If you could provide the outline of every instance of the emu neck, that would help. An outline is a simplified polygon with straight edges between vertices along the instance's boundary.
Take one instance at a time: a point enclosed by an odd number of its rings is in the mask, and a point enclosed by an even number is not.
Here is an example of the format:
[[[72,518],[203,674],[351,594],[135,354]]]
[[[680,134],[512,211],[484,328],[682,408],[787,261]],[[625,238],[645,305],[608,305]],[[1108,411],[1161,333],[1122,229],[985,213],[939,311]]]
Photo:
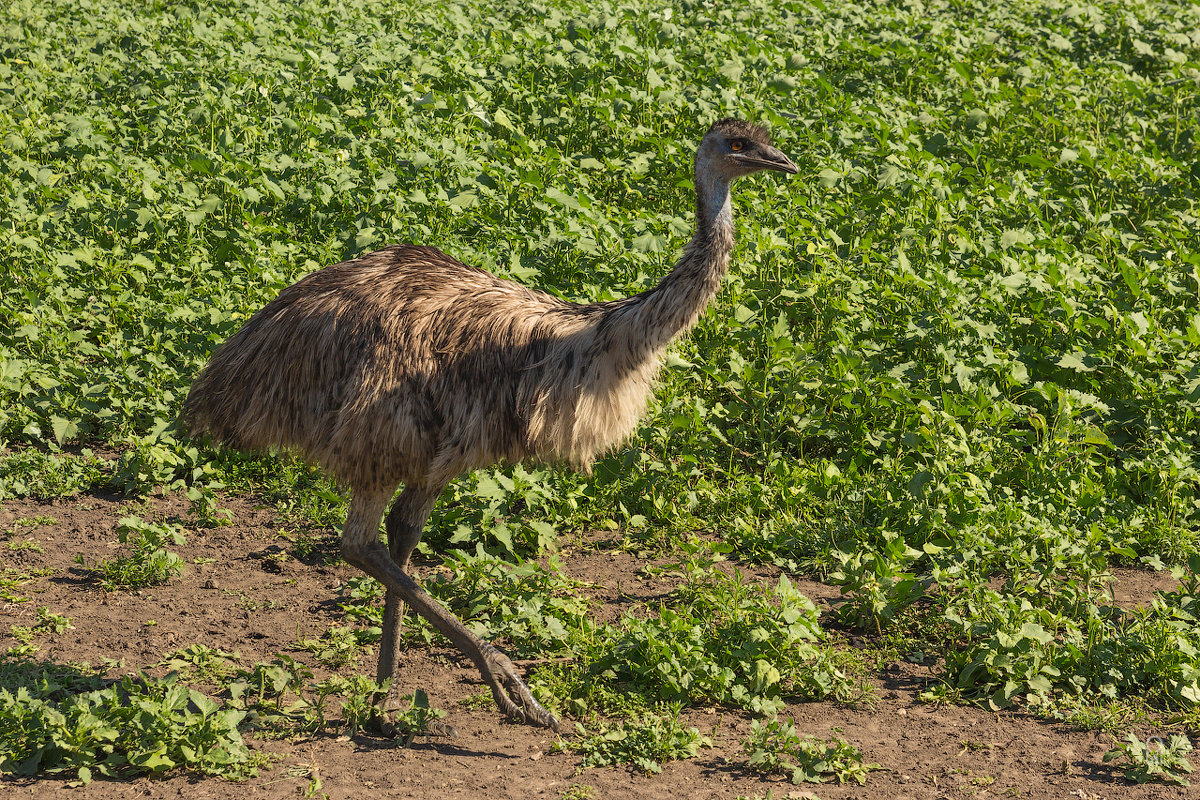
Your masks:
[[[695,181],[697,194],[696,205],[696,229],[681,258],[673,269],[658,285],[636,297],[636,304],[626,310],[634,312],[624,317],[622,326],[633,349],[650,358],[657,357],[672,339],[690,329],[719,288],[720,282],[727,270],[734,241],[729,181],[697,171]]]

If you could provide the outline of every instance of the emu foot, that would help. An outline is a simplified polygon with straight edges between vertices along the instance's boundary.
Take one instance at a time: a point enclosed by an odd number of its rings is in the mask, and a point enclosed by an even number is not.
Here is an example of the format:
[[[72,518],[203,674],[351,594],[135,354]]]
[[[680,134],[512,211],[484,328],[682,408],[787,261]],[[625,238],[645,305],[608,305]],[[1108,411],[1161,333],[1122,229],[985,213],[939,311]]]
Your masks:
[[[493,647],[487,646],[484,650],[485,664],[481,665],[482,677],[491,689],[494,698],[501,711],[507,716],[517,721],[548,728],[559,734],[567,733],[569,729],[535,699],[509,659]]]
[[[400,740],[406,747],[418,736],[457,738],[459,734],[454,727],[437,719],[435,715],[442,712],[431,712],[423,691],[419,691],[413,696],[401,695],[394,684],[384,693],[377,693],[373,699],[372,706],[373,711],[367,724],[368,729],[385,737]]]

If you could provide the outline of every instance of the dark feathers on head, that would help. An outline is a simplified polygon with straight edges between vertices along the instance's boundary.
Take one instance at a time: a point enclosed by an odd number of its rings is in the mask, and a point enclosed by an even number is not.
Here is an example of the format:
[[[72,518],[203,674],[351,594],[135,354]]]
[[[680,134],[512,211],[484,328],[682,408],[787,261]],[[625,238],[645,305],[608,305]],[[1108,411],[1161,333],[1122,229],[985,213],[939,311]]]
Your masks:
[[[707,133],[716,132],[749,140],[764,145],[770,145],[770,135],[764,127],[735,118],[723,118],[713,123]]]

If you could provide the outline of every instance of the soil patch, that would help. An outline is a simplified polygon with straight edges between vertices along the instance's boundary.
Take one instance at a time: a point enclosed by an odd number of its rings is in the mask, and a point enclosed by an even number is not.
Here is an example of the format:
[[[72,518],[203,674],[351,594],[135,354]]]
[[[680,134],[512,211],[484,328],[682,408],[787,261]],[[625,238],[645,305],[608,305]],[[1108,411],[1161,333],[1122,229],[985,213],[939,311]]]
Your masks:
[[[661,774],[645,775],[616,767],[581,770],[578,756],[554,748],[556,738],[544,731],[504,721],[494,709],[476,709],[458,702],[482,691],[477,672],[452,649],[414,647],[406,652],[400,678],[402,691],[424,689],[459,732],[458,739],[419,741],[407,748],[368,735],[256,742],[254,746],[282,757],[276,766],[243,785],[177,773],[161,779],[94,783],[85,790],[88,798],[232,797],[293,798],[317,785],[332,798],[559,798],[575,785],[592,787],[595,797],[683,798],[798,797],[813,791],[822,798],[912,798],[989,797],[1110,799],[1200,797],[1196,789],[1129,785],[1101,757],[1114,743],[1108,734],[1078,731],[1025,714],[923,705],[917,697],[934,676],[931,666],[892,664],[877,678],[878,700],[868,708],[851,709],[824,702],[789,707],[801,731],[821,737],[839,736],[862,749],[864,760],[882,765],[865,786],[798,786],[745,773],[741,741],[750,732],[750,715],[726,708],[689,709],[684,719],[711,737],[716,745],[690,760],[665,764]],[[33,624],[39,605],[71,618],[73,627],[60,634],[38,637],[39,659],[109,665],[114,674],[156,664],[168,652],[194,642],[237,654],[244,665],[270,660],[304,638],[317,638],[340,619],[336,590],[358,572],[329,556],[336,553],[334,532],[302,529],[253,500],[230,498],[221,504],[233,511],[233,523],[219,528],[194,527],[184,498],[165,497],[132,504],[118,496],[95,494],[53,503],[9,502],[0,505],[0,541],[29,541],[42,549],[0,549],[0,562],[12,568],[47,572],[18,588],[30,602],[4,604],[0,649],[15,644],[8,627]],[[665,599],[679,578],[647,567],[663,566],[618,549],[611,535],[595,534],[562,551],[564,572],[582,582],[601,621]],[[75,559],[90,563],[118,554],[117,521],[128,513],[184,525],[188,543],[174,549],[188,561],[186,572],[162,587],[136,592],[104,592]],[[1116,598],[1123,605],[1145,605],[1156,590],[1173,587],[1168,575],[1117,569]],[[80,796],[64,779],[4,780],[3,792],[10,797]],[[798,579],[796,585],[822,607],[839,596],[837,588]],[[329,542],[305,562],[292,555],[298,535]],[[777,580],[778,569],[742,569],[762,580]],[[368,675],[374,666],[369,654],[357,664]]]

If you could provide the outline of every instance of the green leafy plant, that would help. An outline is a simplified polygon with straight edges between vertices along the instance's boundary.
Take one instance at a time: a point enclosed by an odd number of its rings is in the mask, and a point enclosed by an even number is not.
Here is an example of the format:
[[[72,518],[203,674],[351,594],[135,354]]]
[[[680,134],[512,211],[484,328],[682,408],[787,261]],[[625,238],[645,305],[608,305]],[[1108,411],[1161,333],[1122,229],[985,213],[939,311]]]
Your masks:
[[[281,717],[302,713],[309,705],[303,698],[303,693],[315,676],[313,671],[306,665],[286,655],[277,655],[271,664],[259,662],[250,670],[238,670],[227,688],[231,703],[236,707],[253,709],[259,713],[258,723],[273,724]],[[290,694],[296,699],[288,706],[284,705]]]
[[[174,677],[159,679],[126,677],[110,686],[56,698],[45,683],[0,688],[0,773],[21,774],[75,772],[85,784],[95,774],[111,777],[161,772],[183,765],[202,773],[241,779],[255,774],[262,760],[248,749],[237,727],[246,712],[235,709],[222,709],[211,698],[178,683]]]
[[[167,544],[182,545],[187,541],[177,525],[158,525],[131,516],[122,518],[119,522],[117,530],[119,541],[133,546],[129,555],[103,561],[93,566],[86,564],[80,556],[76,562],[88,567],[100,577],[102,586],[109,591],[119,588],[134,589],[166,583],[171,577],[184,571],[184,559],[166,548]]]
[[[31,626],[12,626],[10,630],[13,637],[25,644],[29,644],[35,635],[61,633],[72,627],[70,618],[49,611],[48,607],[38,607],[37,612],[37,621]]]
[[[948,682],[965,696],[998,708],[1020,701],[1035,706],[1058,703],[1057,695],[1077,696],[1086,692],[1109,699],[1131,698],[1148,699],[1163,707],[1192,707],[1200,697],[1200,635],[1194,625],[1179,623],[1190,614],[1191,585],[1185,581],[1176,592],[1158,592],[1151,607],[1130,611],[1086,601],[1075,609],[1076,616],[1039,608],[1023,597],[1002,595],[990,589],[975,587],[976,600],[946,610],[946,617],[970,642],[949,652],[944,663]]]
[[[426,582],[426,588],[460,617],[481,637],[505,641],[517,655],[532,654],[543,656],[564,652],[576,631],[587,626],[587,601],[572,591],[577,585],[563,576],[553,558],[548,567],[532,562],[513,564],[487,554],[480,548],[475,555],[455,550],[444,557],[444,570]],[[378,632],[382,617],[378,604],[382,597],[382,589],[374,579],[352,578],[341,591],[348,598],[341,604],[348,616],[365,622]],[[423,618],[411,616],[406,622],[418,637],[428,642],[438,634]]]
[[[0,568],[0,600],[12,603],[28,602],[29,598],[23,596],[13,591],[32,582],[38,578],[50,575],[53,571],[48,568],[34,569],[19,569],[5,565]]]
[[[595,788],[587,784],[573,783],[560,793],[560,800],[591,800],[596,796],[596,792]]]
[[[1019,694],[1029,701],[1047,697],[1063,674],[1055,662],[1054,633],[1037,620],[1042,619],[1028,603],[1006,605],[998,601],[993,608],[997,616],[1006,609],[1008,617],[996,619],[995,626],[987,629],[991,636],[977,640],[974,646],[948,654],[946,672],[955,677],[954,687],[971,695],[983,698],[993,707],[1008,707]]]
[[[878,764],[863,763],[859,750],[843,740],[837,739],[827,742],[810,737],[800,738],[793,722],[783,721],[777,717],[765,722],[753,720],[750,736],[743,741],[749,769],[759,773],[788,775],[793,783],[811,782],[821,783],[831,779],[843,784],[851,780],[863,786],[870,771],[881,768]]]
[[[342,626],[335,625],[329,628],[320,639],[312,639],[298,638],[296,648],[312,653],[320,662],[328,667],[337,668],[356,663],[361,654],[364,646],[377,642],[381,635],[381,628],[377,626],[362,627]]]
[[[881,552],[860,551],[851,553],[842,552],[834,553],[838,567],[829,577],[830,582],[841,587],[844,598],[835,615],[839,622],[855,627],[872,629],[876,634],[882,634],[882,629],[892,623],[901,611],[921,596],[931,581],[918,579],[916,574],[907,570],[913,561],[921,556],[921,552],[909,547],[900,536],[893,535],[887,538],[887,547]]]
[[[386,696],[387,687],[361,675],[332,675],[316,683],[311,669],[287,656],[279,656],[272,664],[259,663],[251,670],[240,671],[228,685],[229,706],[247,711],[247,723],[262,735],[288,736],[300,731],[312,733],[339,726],[351,736],[365,729],[397,738],[407,747],[418,735],[443,735],[449,731],[439,720],[446,712],[429,706],[427,694],[419,689],[410,697],[407,708],[383,709],[379,701]]]
[[[714,570],[697,575],[680,589],[675,603],[646,618],[626,618],[608,650],[600,654],[593,669],[605,675],[643,685],[665,699],[703,699],[734,703],[757,709],[772,709],[781,696],[822,698],[848,688],[847,679],[831,663],[826,652],[815,644],[823,637],[813,604],[783,575],[772,589],[746,583],[740,575]]]
[[[419,736],[442,735],[448,731],[444,724],[436,721],[445,716],[445,711],[430,707],[427,694],[422,690],[415,690],[408,700],[408,708],[381,710],[377,698],[384,696],[386,687],[380,687],[365,679],[359,678],[351,681],[340,693],[345,698],[342,707],[342,714],[351,736],[365,727],[383,731],[399,740],[404,746],[408,746]]]
[[[197,681],[211,681],[225,677],[235,670],[234,663],[240,658],[236,652],[231,653],[211,648],[201,643],[195,643],[178,649],[165,655],[158,665],[167,667],[178,674],[181,679]]]
[[[695,757],[701,747],[712,747],[712,741],[693,727],[685,727],[678,721],[679,705],[653,713],[647,713],[634,720],[627,720],[614,727],[608,727],[591,734],[580,725],[579,736],[567,745],[575,752],[583,755],[583,767],[629,764],[647,773],[661,773],[661,762]]]
[[[1127,737],[1127,743],[1108,751],[1103,758],[1105,763],[1120,759],[1128,764],[1122,773],[1128,781],[1139,784],[1156,781],[1188,787],[1189,781],[1183,777],[1183,773],[1190,774],[1193,770],[1185,755],[1193,750],[1190,740],[1181,735],[1172,735],[1166,740],[1156,737],[1144,742],[1131,732]]]

